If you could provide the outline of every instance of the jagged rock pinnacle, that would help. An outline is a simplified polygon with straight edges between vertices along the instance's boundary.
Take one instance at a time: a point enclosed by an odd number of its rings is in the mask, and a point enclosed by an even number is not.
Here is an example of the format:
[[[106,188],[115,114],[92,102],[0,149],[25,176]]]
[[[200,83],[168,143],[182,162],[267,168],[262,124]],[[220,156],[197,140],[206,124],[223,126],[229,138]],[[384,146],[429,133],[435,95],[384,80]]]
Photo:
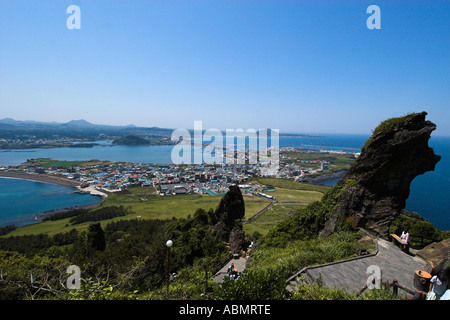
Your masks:
[[[352,224],[354,228],[360,228],[387,239],[390,224],[400,213],[404,207],[410,192],[410,184],[415,177],[428,171],[433,171],[436,164],[440,159],[428,145],[428,141],[432,132],[437,128],[434,123],[425,120],[427,112],[421,112],[407,115],[403,117],[390,119],[383,122],[375,129],[371,138],[369,138],[362,150],[361,154],[346,174],[337,184],[337,186],[347,186],[340,195],[331,217],[327,221],[320,235],[327,235],[333,232],[342,221]]]

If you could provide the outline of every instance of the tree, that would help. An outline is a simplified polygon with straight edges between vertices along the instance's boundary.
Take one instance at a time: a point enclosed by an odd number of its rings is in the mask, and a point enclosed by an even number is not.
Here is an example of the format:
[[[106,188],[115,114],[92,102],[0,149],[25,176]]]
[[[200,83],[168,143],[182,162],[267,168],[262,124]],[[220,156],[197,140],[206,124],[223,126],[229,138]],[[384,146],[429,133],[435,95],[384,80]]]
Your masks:
[[[421,245],[423,248],[424,244],[424,240],[426,239],[431,240],[435,240],[439,238],[440,234],[439,230],[434,227],[431,223],[424,221],[418,221],[412,225],[411,230],[411,234],[412,234],[417,237],[420,237],[421,241]]]
[[[106,246],[105,234],[101,227],[100,223],[96,222],[91,224],[90,225],[88,229],[87,236],[87,244],[88,250],[91,249],[93,250],[104,251]]]

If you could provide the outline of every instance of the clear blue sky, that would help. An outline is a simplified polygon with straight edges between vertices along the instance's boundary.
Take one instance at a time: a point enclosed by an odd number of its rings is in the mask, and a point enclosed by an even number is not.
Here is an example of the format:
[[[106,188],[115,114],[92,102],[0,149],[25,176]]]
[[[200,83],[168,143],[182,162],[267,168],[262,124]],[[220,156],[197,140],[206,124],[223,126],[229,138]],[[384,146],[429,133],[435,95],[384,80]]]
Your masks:
[[[383,119],[425,110],[429,119],[438,125],[435,135],[450,135],[450,1],[418,1],[344,0],[340,1],[228,0],[153,0],[149,1],[49,0],[0,0],[0,118],[10,117],[19,120],[29,120],[65,122],[75,119],[82,119],[99,124],[154,126],[174,128],[192,128],[195,120],[202,120],[204,129],[271,128],[286,132],[359,133],[369,134]],[[67,7],[74,4],[81,8],[81,30],[71,30],[66,27]],[[381,10],[381,30],[369,30],[366,25],[368,5],[377,4]]]

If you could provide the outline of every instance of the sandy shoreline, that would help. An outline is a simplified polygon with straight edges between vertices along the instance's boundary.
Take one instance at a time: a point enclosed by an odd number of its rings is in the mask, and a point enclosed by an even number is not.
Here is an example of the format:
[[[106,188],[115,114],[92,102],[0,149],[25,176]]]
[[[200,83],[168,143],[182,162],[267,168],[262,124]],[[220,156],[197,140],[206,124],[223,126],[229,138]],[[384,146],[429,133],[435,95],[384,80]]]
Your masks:
[[[72,187],[74,188],[81,185],[81,182],[72,180],[65,178],[43,174],[31,173],[20,172],[0,171],[0,177],[21,179],[34,181],[51,183],[63,186]]]

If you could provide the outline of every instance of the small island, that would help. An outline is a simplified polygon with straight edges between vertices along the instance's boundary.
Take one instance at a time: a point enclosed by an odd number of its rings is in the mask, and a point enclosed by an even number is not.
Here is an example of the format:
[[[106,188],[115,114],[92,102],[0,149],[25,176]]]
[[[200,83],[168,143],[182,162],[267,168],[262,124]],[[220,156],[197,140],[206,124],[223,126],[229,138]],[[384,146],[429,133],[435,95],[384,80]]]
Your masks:
[[[147,145],[151,144],[151,141],[144,138],[133,135],[129,135],[122,138],[117,139],[113,141],[113,144],[120,145]]]
[[[130,145],[134,146],[139,145],[164,145],[173,144],[173,142],[168,137],[156,136],[152,136],[148,139],[134,135],[128,135],[124,137],[115,140],[114,139],[112,143],[116,145]]]

